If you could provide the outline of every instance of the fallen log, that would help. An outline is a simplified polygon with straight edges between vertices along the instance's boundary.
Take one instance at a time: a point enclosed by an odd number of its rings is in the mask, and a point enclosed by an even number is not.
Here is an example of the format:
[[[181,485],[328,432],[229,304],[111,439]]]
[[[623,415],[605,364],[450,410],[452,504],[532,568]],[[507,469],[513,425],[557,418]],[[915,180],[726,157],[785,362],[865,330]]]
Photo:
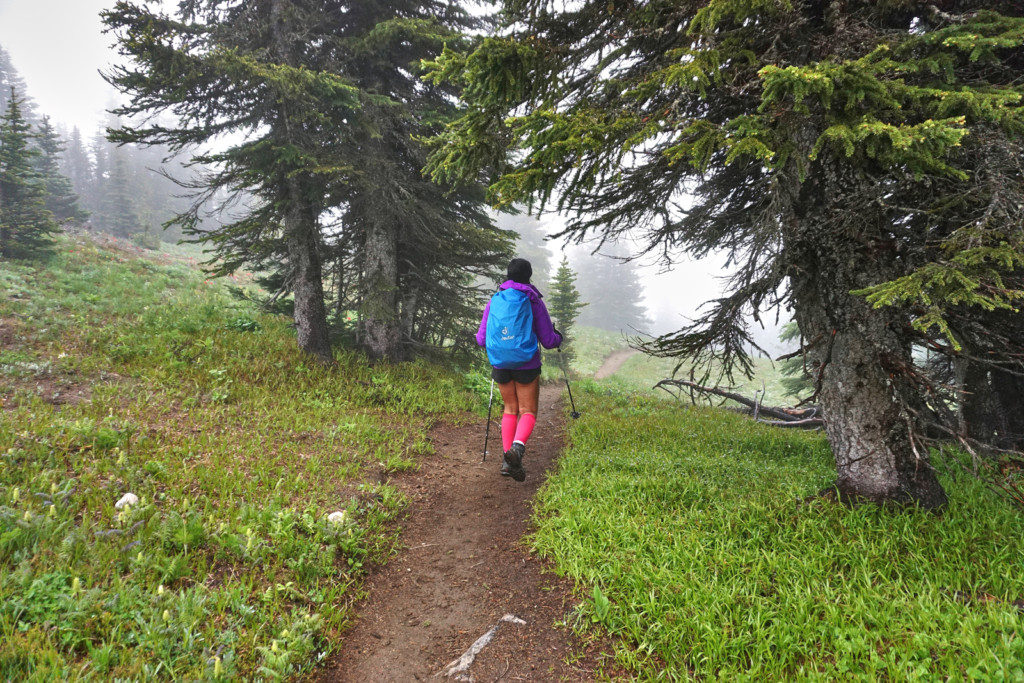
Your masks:
[[[732,391],[715,387],[706,386],[690,380],[678,379],[664,379],[653,385],[655,389],[661,388],[679,398],[669,387],[677,388],[681,394],[684,389],[715,396],[734,401],[744,407],[737,410],[754,417],[756,421],[773,426],[815,429],[824,427],[824,419],[820,414],[820,409],[815,406],[796,408],[763,405],[759,399],[752,399]],[[762,415],[775,419],[772,420],[759,419]]]
[[[787,428],[787,427],[807,429],[813,429],[822,428],[826,425],[824,419],[819,417],[788,421],[786,420],[758,420],[758,422],[771,426]]]

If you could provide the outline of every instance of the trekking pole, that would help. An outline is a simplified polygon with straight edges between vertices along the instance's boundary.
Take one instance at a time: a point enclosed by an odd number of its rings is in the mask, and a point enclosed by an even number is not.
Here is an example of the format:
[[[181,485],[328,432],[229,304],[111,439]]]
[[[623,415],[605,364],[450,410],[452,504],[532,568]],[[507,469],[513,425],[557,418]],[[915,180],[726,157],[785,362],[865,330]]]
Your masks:
[[[558,350],[560,360],[560,364],[563,371],[563,376],[568,392],[572,409],[571,415],[573,419],[578,419],[581,415],[577,410],[574,401],[566,369],[566,366],[561,347],[559,347]]]
[[[487,449],[489,438],[489,432],[491,424],[491,415],[493,399],[494,380],[492,377],[488,407],[487,423],[485,433],[485,441],[483,453],[482,462],[486,462]]]

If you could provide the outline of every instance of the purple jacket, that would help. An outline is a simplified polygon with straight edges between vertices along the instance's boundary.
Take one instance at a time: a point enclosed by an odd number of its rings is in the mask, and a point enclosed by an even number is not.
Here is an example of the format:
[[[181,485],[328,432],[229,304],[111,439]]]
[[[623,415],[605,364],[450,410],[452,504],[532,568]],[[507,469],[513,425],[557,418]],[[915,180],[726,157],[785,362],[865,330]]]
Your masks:
[[[532,285],[525,285],[509,280],[500,285],[499,290],[503,290],[511,288],[526,293],[530,299],[533,318],[533,330],[542,346],[549,349],[560,346],[563,340],[561,335],[555,331],[546,307],[542,300],[542,294]],[[479,346],[485,346],[486,338],[486,326],[489,313],[490,301],[485,307],[480,325],[476,335],[476,341]],[[541,353],[539,347],[537,352],[533,358],[518,369],[535,369],[541,367]]]

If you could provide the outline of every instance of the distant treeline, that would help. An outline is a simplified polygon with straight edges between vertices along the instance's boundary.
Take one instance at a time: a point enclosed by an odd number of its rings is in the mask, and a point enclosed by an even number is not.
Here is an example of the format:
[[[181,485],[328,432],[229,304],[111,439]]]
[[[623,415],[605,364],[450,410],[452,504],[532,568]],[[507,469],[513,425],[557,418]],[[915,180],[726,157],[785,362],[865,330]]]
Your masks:
[[[194,167],[186,168],[182,162],[175,160],[165,146],[141,147],[133,145],[120,146],[107,140],[106,129],[119,127],[122,122],[112,117],[101,129],[83,132],[77,125],[69,130],[53,125],[32,99],[30,87],[16,69],[8,53],[0,45],[0,113],[9,110],[12,92],[23,100],[22,113],[30,128],[28,132],[30,143],[48,161],[56,161],[56,171],[70,182],[70,188],[77,197],[58,201],[71,202],[64,211],[49,203],[58,223],[75,225],[125,238],[148,234],[151,240],[178,241],[183,236],[180,227],[173,225],[165,229],[164,225],[192,205],[187,193],[176,181],[189,181],[207,170]]]

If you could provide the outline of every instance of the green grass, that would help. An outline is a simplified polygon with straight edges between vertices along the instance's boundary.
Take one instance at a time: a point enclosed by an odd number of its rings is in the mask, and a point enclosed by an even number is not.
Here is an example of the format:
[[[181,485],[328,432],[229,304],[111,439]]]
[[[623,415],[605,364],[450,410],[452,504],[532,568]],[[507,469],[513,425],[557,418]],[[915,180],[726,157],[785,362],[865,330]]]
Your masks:
[[[628,348],[628,338],[622,334],[581,325],[575,332],[577,336],[575,342],[576,356],[571,367],[579,377],[592,377],[598,370],[609,355],[618,350]],[[617,373],[602,381],[607,385],[623,391],[648,391],[660,380],[671,377],[677,364],[676,360],[649,356],[639,353],[627,359]],[[779,365],[766,358],[758,358],[753,361],[756,375],[750,381],[740,376],[730,389],[753,399],[756,391],[765,390],[765,397],[761,400],[770,405],[791,405],[794,399],[786,396],[781,381],[783,377]],[[548,380],[560,379],[560,369],[555,366],[557,359],[551,354],[547,354],[544,378]],[[687,377],[687,368],[683,367],[677,376]],[[657,396],[668,397],[666,393],[659,391]]]
[[[886,680],[937,679],[1021,680],[1024,676],[1024,542],[1024,515],[971,479],[942,477],[952,500],[946,512],[888,511],[871,506],[850,509],[823,499],[800,501],[829,483],[833,470],[823,435],[772,429],[715,408],[680,406],[611,390],[594,382],[579,387],[584,417],[571,425],[570,446],[540,496],[534,545],[589,596],[581,610],[581,623],[596,623],[619,638],[618,659],[642,678],[756,680],[786,678]]]
[[[406,504],[395,488],[378,482],[378,473],[411,470],[431,447],[421,434],[433,422],[479,406],[462,377],[423,363],[371,369],[357,353],[339,352],[337,368],[323,369],[300,355],[288,322],[231,297],[225,282],[209,280],[191,265],[196,255],[167,249],[150,260],[83,240],[62,240],[59,255],[46,265],[0,262],[0,399],[0,672],[0,679],[129,678],[219,679],[288,676],[307,671],[324,659],[346,625],[364,567],[395,551],[393,520]],[[129,490],[141,499],[137,505],[117,511],[113,504]],[[346,523],[330,523],[325,516],[336,510],[348,511]]]
[[[617,350],[628,348],[628,340],[626,336],[620,333],[587,326],[580,326],[573,329],[575,357],[571,368],[580,375],[586,377],[593,376],[603,364],[605,358]]]
[[[672,359],[659,358],[638,354],[628,358],[618,372],[608,379],[611,384],[625,390],[642,391],[649,390],[660,380],[671,377],[677,361]],[[768,405],[790,405],[795,402],[791,397],[787,397],[781,381],[783,377],[779,365],[766,358],[758,358],[753,361],[756,376],[749,380],[737,375],[734,385],[726,385],[723,379],[722,387],[753,399],[757,391],[765,390],[763,402]],[[677,377],[688,378],[688,365],[677,373]],[[664,391],[659,390],[659,395],[668,396]],[[714,398],[716,404],[722,399]],[[729,400],[728,405],[736,405]]]

